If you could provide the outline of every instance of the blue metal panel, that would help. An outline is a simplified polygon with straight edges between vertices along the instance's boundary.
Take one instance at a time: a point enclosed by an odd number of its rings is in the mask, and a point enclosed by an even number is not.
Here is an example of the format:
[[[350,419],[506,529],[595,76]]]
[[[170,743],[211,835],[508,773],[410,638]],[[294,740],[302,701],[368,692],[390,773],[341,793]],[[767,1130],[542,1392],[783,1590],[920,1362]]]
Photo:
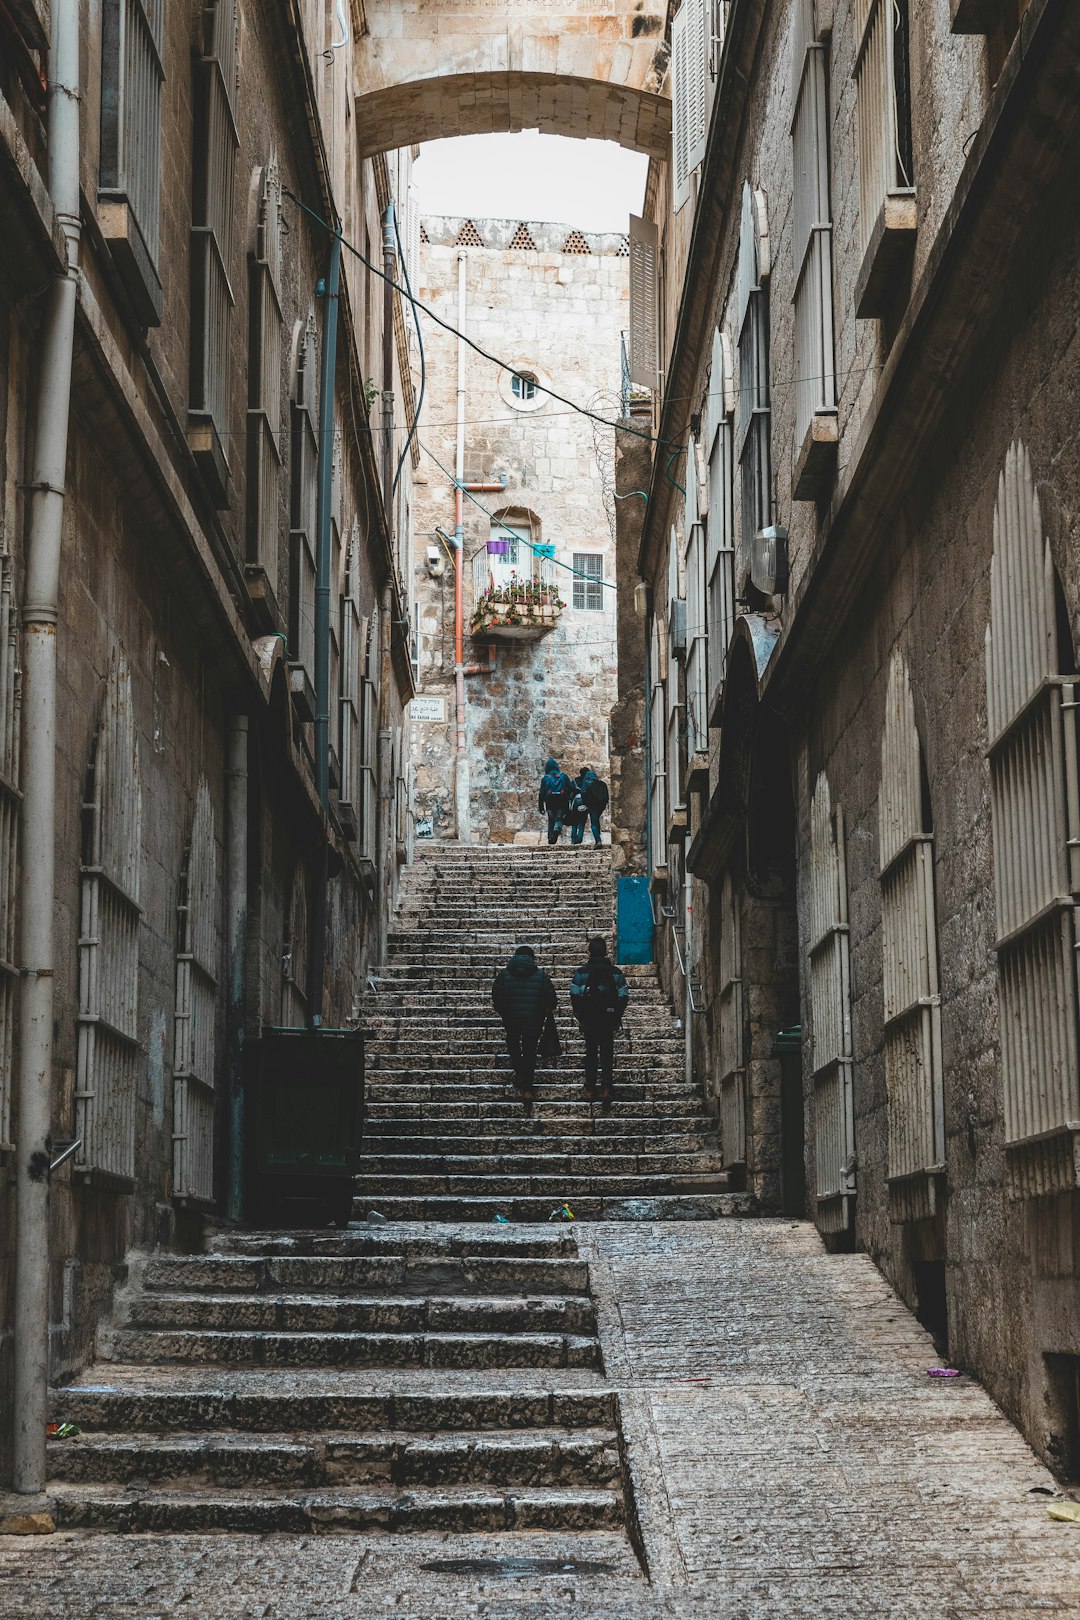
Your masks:
[[[648,963],[654,960],[653,944],[654,924],[648,878],[644,876],[620,876],[617,880],[617,947],[616,962],[621,963]]]

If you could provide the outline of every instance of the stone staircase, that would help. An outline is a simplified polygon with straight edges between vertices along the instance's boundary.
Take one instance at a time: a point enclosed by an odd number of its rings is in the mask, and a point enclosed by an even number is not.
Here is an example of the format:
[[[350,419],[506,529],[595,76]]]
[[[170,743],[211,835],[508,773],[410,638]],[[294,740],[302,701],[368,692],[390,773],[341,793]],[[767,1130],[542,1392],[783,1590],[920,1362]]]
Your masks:
[[[592,934],[612,935],[612,879],[609,849],[423,846],[406,877],[377,989],[364,1010],[368,1028],[365,1141],[356,1212],[361,1218],[372,1208],[391,1219],[544,1221],[565,1202],[578,1218],[692,1218],[734,1213],[749,1203],[730,1192],[711,1122],[684,1077],[683,1033],[664,1002],[652,967],[625,967],[632,1001],[616,1044],[615,1101],[608,1115],[583,1100],[582,1043],[569,1009],[569,982]],[[556,984],[563,1059],[559,1069],[538,1069],[534,1114],[526,1116],[512,1085],[501,1022],[490,1005],[491,981],[519,943],[529,943]]]
[[[100,1336],[99,1360],[80,1381],[52,1392],[52,1418],[81,1432],[50,1441],[50,1495],[61,1527],[129,1531],[349,1532],[383,1530],[619,1529],[625,1520],[616,1395],[604,1386],[587,1272],[568,1229],[511,1230],[397,1225],[339,1233],[219,1234],[205,1256],[134,1256],[112,1323]]]

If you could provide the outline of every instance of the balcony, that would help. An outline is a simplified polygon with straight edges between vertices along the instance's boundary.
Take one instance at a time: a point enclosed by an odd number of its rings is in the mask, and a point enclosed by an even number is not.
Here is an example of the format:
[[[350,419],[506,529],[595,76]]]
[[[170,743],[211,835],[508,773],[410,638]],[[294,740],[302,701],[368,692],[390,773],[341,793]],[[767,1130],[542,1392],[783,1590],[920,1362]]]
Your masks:
[[[566,604],[560,597],[550,569],[523,578],[512,572],[507,578],[492,577],[485,552],[474,557],[474,607],[470,623],[470,633],[474,639],[485,641],[525,641],[537,639],[555,627]],[[538,559],[542,568],[547,559]]]

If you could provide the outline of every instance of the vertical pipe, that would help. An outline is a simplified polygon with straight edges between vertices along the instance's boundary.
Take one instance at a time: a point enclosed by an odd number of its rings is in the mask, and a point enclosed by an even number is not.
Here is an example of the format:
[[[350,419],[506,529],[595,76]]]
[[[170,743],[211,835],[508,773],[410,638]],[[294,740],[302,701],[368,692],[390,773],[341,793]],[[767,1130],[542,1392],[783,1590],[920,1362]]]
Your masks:
[[[392,820],[394,792],[392,738],[390,724],[390,697],[393,673],[391,652],[394,594],[392,582],[388,579],[382,591],[379,621],[380,636],[379,657],[378,740],[377,750],[378,810],[376,821],[376,883],[380,877],[386,886],[382,898],[376,893],[376,961],[385,961],[385,931],[388,924],[395,869],[395,858]]]
[[[38,346],[40,365],[29,510],[23,626],[23,790],[19,884],[20,934],[20,1040],[17,1076],[17,1215],[14,1318],[14,1489],[32,1495],[45,1489],[49,1299],[49,1170],[51,1134],[55,882],[56,708],[56,643],[77,282],[81,231],[79,187],[79,33],[77,0],[53,0],[49,68],[48,157],[50,197],[65,239],[66,263],[49,288]]]
[[[236,1222],[242,1218],[244,1203],[244,1113],[243,1072],[245,1035],[248,884],[248,717],[240,713],[229,717],[226,748],[226,888],[228,1139],[227,1177],[225,1207],[227,1216]]]
[[[455,682],[456,706],[455,797],[457,835],[459,842],[469,842],[468,788],[467,775],[465,690],[463,644],[463,572],[464,566],[463,513],[465,415],[465,344],[463,338],[466,304],[466,272],[467,256],[464,250],[458,251],[457,328],[459,334],[457,345],[456,436],[455,465],[455,540],[457,565],[455,575]]]
[[[382,228],[383,245],[384,299],[382,342],[383,357],[383,453],[384,497],[388,525],[393,529],[393,427],[394,405],[393,378],[393,301],[396,266],[394,200],[390,198],[383,213]]]

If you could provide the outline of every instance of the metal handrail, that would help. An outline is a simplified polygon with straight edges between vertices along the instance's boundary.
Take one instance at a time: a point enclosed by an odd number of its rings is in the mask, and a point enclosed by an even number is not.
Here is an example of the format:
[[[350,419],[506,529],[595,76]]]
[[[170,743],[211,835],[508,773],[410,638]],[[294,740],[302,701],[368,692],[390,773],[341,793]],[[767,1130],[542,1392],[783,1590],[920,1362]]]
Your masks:
[[[679,937],[680,931],[679,926],[674,920],[674,914],[672,914],[671,924],[672,928],[672,935],[679,967],[686,986],[690,1010],[694,1014],[699,1015],[705,1010],[704,1005],[698,1005],[694,994],[695,984],[687,969]]]

